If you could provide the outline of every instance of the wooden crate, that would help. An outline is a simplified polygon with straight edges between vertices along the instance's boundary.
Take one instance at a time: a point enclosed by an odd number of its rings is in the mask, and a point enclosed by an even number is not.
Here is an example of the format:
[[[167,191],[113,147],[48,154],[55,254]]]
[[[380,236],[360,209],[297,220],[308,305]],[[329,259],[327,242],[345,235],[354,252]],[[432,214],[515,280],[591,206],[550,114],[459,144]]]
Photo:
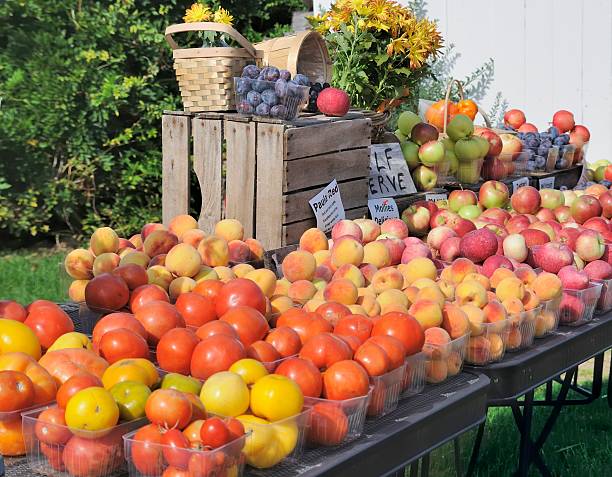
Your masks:
[[[303,231],[317,224],[308,201],[323,187],[336,178],[348,219],[367,215],[369,150],[371,127],[370,120],[359,113],[351,113],[343,118],[330,118],[320,115],[302,117],[292,122],[247,118],[236,114],[165,112],[163,118],[163,217],[165,224],[175,215],[188,212],[190,157],[203,194],[199,223],[205,231],[211,230],[215,222],[224,217],[236,218],[244,224],[246,236],[256,236],[268,250],[297,242]],[[226,160],[222,161],[224,147]],[[226,167],[223,179],[222,167]]]
[[[579,164],[566,169],[557,170],[550,172],[538,172],[530,173],[528,177],[530,178],[530,185],[539,189],[539,179],[553,177],[555,177],[555,189],[560,189],[562,186],[568,189],[572,189],[576,186],[580,179],[582,174],[583,168],[582,164]]]

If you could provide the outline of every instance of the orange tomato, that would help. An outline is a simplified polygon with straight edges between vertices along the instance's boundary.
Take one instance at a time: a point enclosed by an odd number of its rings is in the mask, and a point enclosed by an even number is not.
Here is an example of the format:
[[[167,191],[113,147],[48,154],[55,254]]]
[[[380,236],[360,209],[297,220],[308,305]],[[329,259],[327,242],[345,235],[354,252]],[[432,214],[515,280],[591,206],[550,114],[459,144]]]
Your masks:
[[[445,100],[440,100],[430,106],[427,110],[425,114],[425,118],[428,123],[434,126],[439,130],[442,131],[444,127],[444,118]],[[447,124],[457,112],[457,108],[455,104],[451,102],[448,102],[447,111],[446,109]]]
[[[14,371],[0,371],[0,412],[11,412],[23,409],[32,405],[34,401],[34,397],[35,393],[33,384],[29,377],[22,372]]]
[[[473,100],[468,99],[462,100],[457,103],[457,114],[464,114],[468,116],[472,120],[474,120],[476,115],[478,111],[478,106]]]
[[[14,352],[0,355],[0,370],[6,370],[17,371],[25,374],[32,382],[34,386],[34,405],[47,404],[55,399],[57,388],[56,383],[52,376],[32,357],[22,352]]]
[[[5,421],[0,420],[0,455],[7,456],[17,456],[25,454],[25,445],[22,430],[22,424],[20,416],[17,419]]]
[[[302,344],[299,336],[295,330],[287,326],[283,326],[272,329],[266,337],[265,341],[271,344],[279,353],[283,357],[287,357],[295,355],[300,351]]]
[[[76,349],[65,349],[49,352],[40,359],[39,363],[44,368],[55,378],[58,385],[62,384],[75,374],[82,371],[86,371],[100,378],[101,378],[108,366],[108,362],[97,355],[92,351],[80,348]]]

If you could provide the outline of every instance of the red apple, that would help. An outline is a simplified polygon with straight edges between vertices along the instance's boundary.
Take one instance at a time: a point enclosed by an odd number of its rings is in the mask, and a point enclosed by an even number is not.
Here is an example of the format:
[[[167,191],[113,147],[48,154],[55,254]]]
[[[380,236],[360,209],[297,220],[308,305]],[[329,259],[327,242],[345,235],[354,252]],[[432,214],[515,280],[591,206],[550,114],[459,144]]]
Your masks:
[[[612,218],[612,191],[608,191],[600,195],[598,199],[602,208],[602,215],[608,219]],[[608,166],[608,168],[612,167],[612,166]],[[611,171],[611,177],[612,175],[612,169]],[[607,168],[606,171],[607,173]]]
[[[500,208],[505,206],[508,201],[509,193],[507,186],[503,183],[498,181],[486,181],[481,187],[479,191],[479,202],[486,208]]]
[[[376,240],[383,242],[388,249],[390,253],[391,259],[391,265],[396,265],[400,263],[402,255],[405,249],[405,245],[403,241],[395,237],[384,238],[382,236]]]
[[[516,137],[516,135],[507,133],[502,133],[500,137],[502,141],[502,150],[499,157],[505,161],[510,161],[516,159],[521,152],[523,147],[521,140]]]
[[[523,230],[527,229],[530,224],[529,218],[526,215],[518,214],[513,216],[509,219],[505,225],[507,230],[510,234],[519,233]]]
[[[524,113],[518,109],[512,109],[505,112],[504,117],[504,124],[511,127],[516,130],[517,129],[526,122],[526,118]]]
[[[484,180],[498,180],[505,179],[509,175],[508,170],[506,166],[509,163],[495,157],[487,157],[484,161],[481,171],[481,175]]]
[[[612,278],[612,265],[602,260],[596,260],[589,263],[585,266],[584,270],[587,274],[591,280],[606,280]]]
[[[570,208],[573,217],[577,223],[582,224],[592,217],[600,216],[602,212],[602,207],[596,197],[589,195],[582,195],[574,200]]]
[[[461,237],[450,237],[445,240],[442,244],[440,248],[439,253],[440,259],[446,262],[451,262],[460,256],[460,247]]]
[[[589,276],[585,271],[579,270],[573,265],[569,265],[564,267],[558,272],[558,276],[561,281],[564,288],[579,290],[586,289],[589,285]]]
[[[500,225],[504,225],[509,218],[510,220],[510,214],[506,211],[502,209],[498,208],[488,208],[480,215],[479,219],[487,219],[491,221]]]
[[[484,137],[489,143],[489,147],[488,156],[492,157],[496,157],[501,153],[502,147],[502,143],[499,135],[490,129],[482,127],[474,127],[474,135]]]
[[[492,255],[496,254],[498,247],[498,242],[497,237],[493,232],[486,228],[481,229],[470,232],[461,238],[460,246],[461,254],[464,257],[470,259],[473,263],[478,263],[482,262]]]
[[[512,194],[511,201],[511,205],[516,212],[524,214],[535,214],[540,209],[541,199],[539,192],[536,188],[529,186],[525,186],[520,188]]]
[[[581,125],[575,125],[572,131],[576,134],[581,137],[584,143],[589,142],[590,138],[590,132],[585,126]]]
[[[528,250],[526,241],[523,235],[519,234],[509,234],[503,241],[503,251],[504,255],[510,259],[514,260],[518,262],[523,262],[527,259],[528,255]]]
[[[469,232],[476,229],[475,224],[470,220],[459,217],[458,216],[457,220],[451,221],[450,226],[457,234],[460,237],[462,237]]]
[[[427,208],[431,215],[436,212],[439,208],[435,202],[434,201],[420,200],[413,204],[414,207],[423,207]]]
[[[418,242],[406,244],[401,257],[400,262],[404,264],[409,262],[415,258],[421,257],[432,258],[432,253],[429,247],[423,242],[419,240]],[[406,240],[413,238],[417,240],[416,237],[410,237]]]
[[[482,266],[482,274],[490,278],[497,268],[506,268],[510,270],[515,270],[511,262],[507,257],[500,255],[494,255],[487,258],[484,262]]]
[[[416,207],[412,206],[404,210],[401,217],[408,226],[410,235],[421,236],[426,234],[430,227],[429,226],[431,216],[429,211],[427,208],[420,206]]]
[[[561,231],[557,233],[557,241],[568,246],[572,251],[575,251],[575,247],[576,241],[581,232],[577,229],[572,227],[564,227]]]
[[[560,190],[552,189],[543,189],[539,191],[541,198],[541,207],[549,209],[554,209],[560,206],[564,205],[565,201],[564,195]]]
[[[553,119],[552,124],[558,129],[560,133],[564,133],[569,131],[574,128],[575,124],[574,117],[572,113],[566,110],[559,110],[553,115]]]
[[[458,220],[456,219],[460,217],[455,213],[450,210],[446,209],[439,209],[430,217],[430,228],[434,228],[438,226],[449,225],[453,221]]]
[[[539,222],[552,221],[556,220],[556,219],[555,215],[551,209],[543,208],[541,208],[536,214],[536,216]]]
[[[553,209],[553,211],[556,220],[560,223],[565,223],[573,220],[571,213],[570,207],[563,205]],[[611,195],[611,210],[612,208],[612,193]]]
[[[460,208],[466,205],[476,205],[478,201],[476,194],[470,190],[463,189],[461,190],[455,190],[451,191],[448,197],[448,201],[450,210],[454,212],[458,212]]]
[[[564,267],[573,263],[574,257],[570,248],[562,244],[550,242],[534,249],[534,257],[536,265],[543,269],[545,271],[556,274]]]
[[[602,217],[593,217],[584,222],[583,227],[589,229],[595,230],[601,233],[604,233],[610,231],[610,226],[608,220]]]
[[[586,262],[590,262],[599,259],[603,256],[605,249],[605,243],[601,234],[595,230],[587,229],[579,234],[576,240],[575,250],[579,257]]]
[[[435,250],[439,250],[443,242],[447,239],[453,237],[457,237],[457,235],[450,227],[446,226],[440,226],[430,230],[427,236],[426,242],[429,247]]]

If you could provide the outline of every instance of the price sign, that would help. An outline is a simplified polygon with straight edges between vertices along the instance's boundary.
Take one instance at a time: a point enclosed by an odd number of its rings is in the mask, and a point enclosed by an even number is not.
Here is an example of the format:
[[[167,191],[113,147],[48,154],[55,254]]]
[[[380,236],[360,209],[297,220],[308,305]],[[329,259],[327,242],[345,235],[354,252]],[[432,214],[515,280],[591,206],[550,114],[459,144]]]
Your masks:
[[[329,232],[332,228],[334,224],[341,220],[345,219],[345,212],[338,185],[335,179],[308,202],[313,210],[317,220],[317,228],[325,232]]]
[[[381,225],[386,220],[392,218],[399,218],[399,211],[395,200],[391,198],[368,199],[368,207],[372,218],[377,224]]]
[[[548,188],[549,189],[554,189],[555,183],[555,178],[556,177],[552,176],[551,177],[539,179],[539,188],[540,190]]]
[[[446,200],[448,199],[447,194],[443,193],[429,193],[425,195],[425,200],[428,201],[433,201],[433,202]]]
[[[413,181],[399,144],[395,143],[389,143],[387,144],[378,144],[370,146],[370,165],[369,188],[369,198],[384,198],[398,196],[416,192],[416,188]]]
[[[517,191],[519,188],[530,185],[529,184],[529,180],[527,177],[523,177],[512,182],[513,192],[513,193]]]

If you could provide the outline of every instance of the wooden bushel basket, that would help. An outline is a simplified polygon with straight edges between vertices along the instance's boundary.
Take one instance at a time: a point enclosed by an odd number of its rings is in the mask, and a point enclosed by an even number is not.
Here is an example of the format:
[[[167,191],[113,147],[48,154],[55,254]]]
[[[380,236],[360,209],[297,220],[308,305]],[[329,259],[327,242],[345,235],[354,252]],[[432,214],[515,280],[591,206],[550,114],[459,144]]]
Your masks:
[[[232,27],[225,24],[210,22],[195,22],[172,25],[166,28],[165,35],[167,41],[173,51],[174,67],[179,85],[185,111],[195,112],[214,111],[228,111],[235,110],[233,86],[233,78],[241,76],[243,68],[249,64],[261,65],[261,57],[251,43]],[[222,47],[180,48],[173,38],[173,34],[191,31],[213,31],[226,34],[235,40],[242,48]]]
[[[330,82],[332,77],[332,65],[324,38],[318,33],[314,31],[304,31],[296,34],[267,40],[255,45],[255,47],[262,56],[264,65],[288,70],[293,75],[299,73],[308,76],[311,82]]]

